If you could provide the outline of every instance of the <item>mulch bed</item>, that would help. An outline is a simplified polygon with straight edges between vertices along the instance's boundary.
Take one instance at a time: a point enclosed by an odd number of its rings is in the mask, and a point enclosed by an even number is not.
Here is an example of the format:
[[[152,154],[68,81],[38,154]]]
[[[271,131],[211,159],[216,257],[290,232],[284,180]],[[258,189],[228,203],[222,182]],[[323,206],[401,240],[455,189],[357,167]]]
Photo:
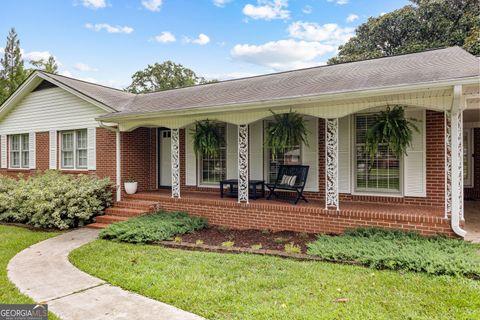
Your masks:
[[[283,231],[278,232],[254,230],[239,230],[222,228],[221,227],[212,226],[189,234],[180,235],[181,241],[185,243],[190,243],[195,244],[197,240],[202,240],[205,245],[216,246],[221,246],[223,242],[231,241],[234,242],[234,247],[252,248],[250,246],[260,244],[262,245],[262,249],[284,251],[285,247],[285,244],[293,243],[301,247],[302,253],[306,253],[307,249],[306,244],[315,240],[317,235],[312,234]]]

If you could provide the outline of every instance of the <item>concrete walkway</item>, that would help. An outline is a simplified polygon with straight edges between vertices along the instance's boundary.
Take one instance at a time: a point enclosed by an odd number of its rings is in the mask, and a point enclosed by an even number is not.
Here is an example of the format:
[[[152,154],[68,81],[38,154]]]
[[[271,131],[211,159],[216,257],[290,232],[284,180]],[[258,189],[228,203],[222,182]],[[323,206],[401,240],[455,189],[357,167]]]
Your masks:
[[[199,320],[203,318],[168,305],[124,290],[108,284],[77,269],[68,260],[68,255],[72,250],[85,244],[97,238],[99,231],[85,228],[65,233],[55,238],[49,239],[34,245],[18,253],[9,263],[7,269],[9,278],[19,289],[23,293],[31,297],[37,302],[48,302],[49,310],[64,320],[125,319]]]

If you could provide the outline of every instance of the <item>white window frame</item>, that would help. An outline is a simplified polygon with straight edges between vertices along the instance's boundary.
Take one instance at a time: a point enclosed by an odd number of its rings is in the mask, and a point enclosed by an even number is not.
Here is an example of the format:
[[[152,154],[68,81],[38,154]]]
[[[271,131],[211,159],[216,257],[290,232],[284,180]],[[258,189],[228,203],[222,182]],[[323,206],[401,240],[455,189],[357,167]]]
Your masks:
[[[371,112],[367,112],[355,114],[352,115],[351,126],[351,172],[352,182],[351,180],[352,195],[376,196],[393,197],[404,197],[404,159],[403,155],[399,160],[399,190],[397,191],[389,189],[365,189],[357,187],[357,156],[356,151],[357,143],[356,116],[362,116],[376,114],[379,112],[377,111],[373,111]]]
[[[61,170],[71,170],[88,171],[88,129],[78,129],[74,130],[60,131],[59,134],[59,146],[60,166]],[[64,152],[72,152],[73,162],[73,166],[66,166],[64,163],[64,159],[63,152],[64,154],[63,141],[65,134],[73,134],[73,142],[72,151],[68,150]],[[79,131],[85,132],[86,136],[86,147],[79,149],[77,145],[77,135]],[[86,157],[87,161],[85,166],[79,166],[78,161],[78,151],[85,150],[87,154]]]
[[[197,169],[198,167],[198,186],[201,187],[215,188],[219,188],[219,181],[217,182],[213,182],[203,181],[203,155],[199,154],[197,158],[198,164]],[[224,127],[224,137],[225,145],[221,148],[224,153],[225,153],[224,160],[224,165],[225,163],[224,169],[225,175],[223,179],[226,179],[227,175],[227,132],[228,128],[227,127],[227,123],[219,122],[221,123],[216,123],[219,125]]]
[[[473,188],[474,186],[474,181],[473,176],[474,178],[474,161],[473,163],[474,146],[473,141],[474,137],[473,133],[473,129],[469,128],[464,130],[464,135],[466,135],[467,139],[466,143],[464,145],[464,149],[467,151],[466,154],[467,159],[466,164],[468,168],[467,175],[464,179],[464,187],[467,188]]]
[[[29,162],[30,158],[30,148],[29,134],[27,133],[8,135],[8,146],[9,150],[8,165],[9,169],[15,169],[26,170],[30,168]],[[12,164],[13,155],[12,157],[13,152],[19,152],[19,164],[16,166]],[[19,137],[19,149],[14,151],[12,147],[13,143],[13,137]],[[24,166],[24,155],[25,151],[28,155],[27,162]],[[23,148],[24,141],[28,142],[27,143],[27,149]]]

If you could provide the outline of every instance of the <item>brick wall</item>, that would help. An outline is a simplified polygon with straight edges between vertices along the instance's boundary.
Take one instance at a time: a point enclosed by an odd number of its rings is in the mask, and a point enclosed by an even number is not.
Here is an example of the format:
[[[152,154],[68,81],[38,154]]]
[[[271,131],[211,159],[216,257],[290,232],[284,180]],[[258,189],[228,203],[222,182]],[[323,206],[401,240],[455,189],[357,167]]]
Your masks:
[[[473,188],[465,188],[465,198],[468,199],[480,200],[480,128],[475,128],[473,132],[474,147],[473,170],[474,175],[473,180]]]

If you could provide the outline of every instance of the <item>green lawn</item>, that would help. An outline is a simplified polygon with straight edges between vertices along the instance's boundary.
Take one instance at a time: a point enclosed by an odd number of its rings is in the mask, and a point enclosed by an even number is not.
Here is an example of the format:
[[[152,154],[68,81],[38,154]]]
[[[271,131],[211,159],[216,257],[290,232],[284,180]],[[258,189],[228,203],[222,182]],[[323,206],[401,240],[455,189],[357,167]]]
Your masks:
[[[34,301],[21,293],[16,288],[8,279],[7,274],[7,265],[11,258],[24,249],[36,243],[55,236],[60,233],[33,231],[23,228],[10,226],[0,225],[0,303],[11,304],[15,304],[34,303]],[[58,319],[53,314],[49,314],[49,319]]]
[[[378,271],[362,267],[319,262],[301,262],[273,257],[195,252],[168,249],[157,246],[119,243],[103,240],[98,240],[72,252],[70,259],[76,266],[87,272],[118,286],[198,314],[211,319],[455,319],[480,319],[480,282],[460,277],[438,276],[410,272]],[[336,299],[349,299],[345,302],[336,302]]]

